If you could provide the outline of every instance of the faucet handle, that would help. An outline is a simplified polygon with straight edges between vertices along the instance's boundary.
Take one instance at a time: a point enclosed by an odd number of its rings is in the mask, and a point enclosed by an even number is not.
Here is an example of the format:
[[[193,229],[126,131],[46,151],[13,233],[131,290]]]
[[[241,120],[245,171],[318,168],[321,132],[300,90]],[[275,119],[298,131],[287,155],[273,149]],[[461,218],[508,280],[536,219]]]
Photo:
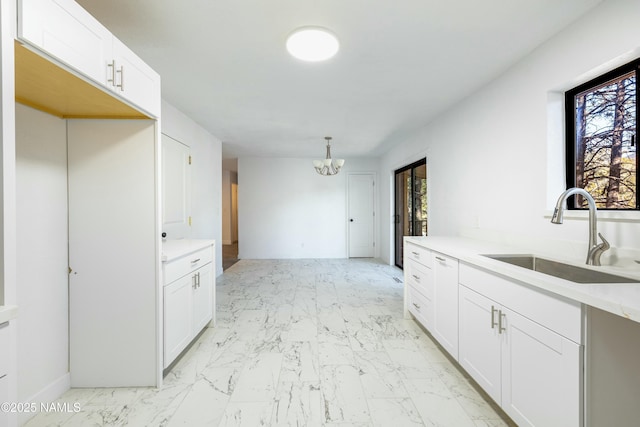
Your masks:
[[[598,245],[597,246],[599,250],[603,252],[609,249],[610,249],[610,245],[608,241],[605,239],[601,233],[598,233],[598,235],[602,241],[602,243]]]

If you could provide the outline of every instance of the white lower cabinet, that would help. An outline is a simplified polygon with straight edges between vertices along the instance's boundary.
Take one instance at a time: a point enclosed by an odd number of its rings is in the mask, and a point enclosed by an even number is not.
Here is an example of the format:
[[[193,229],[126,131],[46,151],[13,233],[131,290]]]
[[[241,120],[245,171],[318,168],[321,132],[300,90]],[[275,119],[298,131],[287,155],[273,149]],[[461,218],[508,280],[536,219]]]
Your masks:
[[[458,260],[435,252],[433,254],[434,290],[433,307],[433,326],[431,330],[432,334],[447,351],[457,360],[458,358]]]
[[[191,276],[185,276],[164,287],[164,367],[168,366],[181,352],[190,343],[192,334],[191,323],[192,285],[193,281]]]
[[[164,269],[165,281],[169,282],[164,286],[164,367],[166,369],[212,319],[214,310],[214,295],[213,254],[212,247],[210,246],[165,263]]]
[[[503,409],[519,426],[581,426],[581,346],[557,333],[464,286],[460,286],[460,308],[459,363],[474,379]]]

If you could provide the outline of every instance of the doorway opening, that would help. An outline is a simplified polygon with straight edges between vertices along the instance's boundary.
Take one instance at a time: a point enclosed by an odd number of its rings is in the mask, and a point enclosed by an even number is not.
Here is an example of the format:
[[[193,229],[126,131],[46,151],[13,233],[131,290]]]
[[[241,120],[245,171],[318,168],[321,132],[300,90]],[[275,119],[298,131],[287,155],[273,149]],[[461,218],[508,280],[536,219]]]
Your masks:
[[[395,230],[395,265],[403,269],[403,236],[425,236],[428,234],[427,217],[427,176],[426,159],[421,160],[406,166],[395,171],[395,210],[394,214]]]

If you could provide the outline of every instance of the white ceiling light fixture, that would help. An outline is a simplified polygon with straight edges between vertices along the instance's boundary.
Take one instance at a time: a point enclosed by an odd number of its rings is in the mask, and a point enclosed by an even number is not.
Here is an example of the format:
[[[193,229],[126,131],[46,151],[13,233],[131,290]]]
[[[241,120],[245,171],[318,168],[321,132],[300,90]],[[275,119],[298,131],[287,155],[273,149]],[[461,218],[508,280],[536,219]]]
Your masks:
[[[288,51],[292,56],[305,61],[314,62],[327,60],[335,55],[339,49],[339,42],[336,36],[330,31],[324,28],[318,27],[301,27],[292,32],[287,39],[286,46]]]
[[[330,147],[330,142],[332,137],[328,136],[324,138],[327,142],[326,157],[324,160],[314,160],[313,163],[315,170],[320,174],[324,176],[329,176],[337,174],[340,170],[344,164],[345,160],[343,159],[338,159],[332,160],[331,156]]]

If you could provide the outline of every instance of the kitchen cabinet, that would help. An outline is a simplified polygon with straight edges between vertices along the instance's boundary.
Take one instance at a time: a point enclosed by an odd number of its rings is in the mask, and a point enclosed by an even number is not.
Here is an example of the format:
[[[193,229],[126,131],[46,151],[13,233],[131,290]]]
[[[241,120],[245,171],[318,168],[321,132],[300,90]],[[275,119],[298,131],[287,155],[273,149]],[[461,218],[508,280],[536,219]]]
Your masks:
[[[406,310],[414,316],[427,330],[431,331],[433,324],[433,304],[434,282],[433,272],[431,267],[432,263],[431,252],[414,245],[408,244],[404,256],[405,281],[408,285],[406,299]]]
[[[18,39],[45,55],[57,61],[105,90],[112,91],[115,95],[156,118],[160,116],[161,100],[160,76],[115,37],[101,24],[73,0],[18,0]]]
[[[433,281],[434,285],[433,306],[433,325],[431,333],[456,361],[458,357],[458,260],[454,258],[435,252],[433,254]]]
[[[106,84],[107,74],[107,64],[111,62],[112,54],[113,36],[108,30],[73,0],[18,0],[18,39],[25,42],[94,81],[102,84]]]
[[[536,295],[536,291],[506,279],[464,265],[460,269],[459,320],[459,363],[486,392],[520,426],[580,426],[582,422],[581,400],[582,345],[553,330],[553,324],[563,321],[553,314],[564,310],[564,315],[573,317],[573,323],[579,323],[581,318],[580,307],[567,301],[558,300],[549,295]],[[544,314],[533,315],[528,311],[527,317],[509,308],[528,302],[539,303]],[[547,323],[546,327],[537,322],[538,318]],[[572,336],[579,341],[580,336]]]
[[[166,261],[164,265],[164,367],[167,368],[188,345],[214,318],[215,296],[214,288],[215,280],[213,273],[213,246],[209,243],[204,247],[182,253],[177,257]],[[171,241],[165,243],[171,245]]]
[[[69,355],[72,387],[156,386],[161,377],[160,356],[161,348],[159,331],[161,327],[160,284],[159,222],[157,200],[158,188],[156,156],[158,146],[155,120],[68,120],[67,127],[69,290]]]
[[[110,88],[133,104],[139,107],[157,117],[160,117],[161,99],[161,95],[160,78],[158,74],[117,38],[113,37],[113,60],[108,66],[108,70],[111,74],[106,82],[112,81]]]

